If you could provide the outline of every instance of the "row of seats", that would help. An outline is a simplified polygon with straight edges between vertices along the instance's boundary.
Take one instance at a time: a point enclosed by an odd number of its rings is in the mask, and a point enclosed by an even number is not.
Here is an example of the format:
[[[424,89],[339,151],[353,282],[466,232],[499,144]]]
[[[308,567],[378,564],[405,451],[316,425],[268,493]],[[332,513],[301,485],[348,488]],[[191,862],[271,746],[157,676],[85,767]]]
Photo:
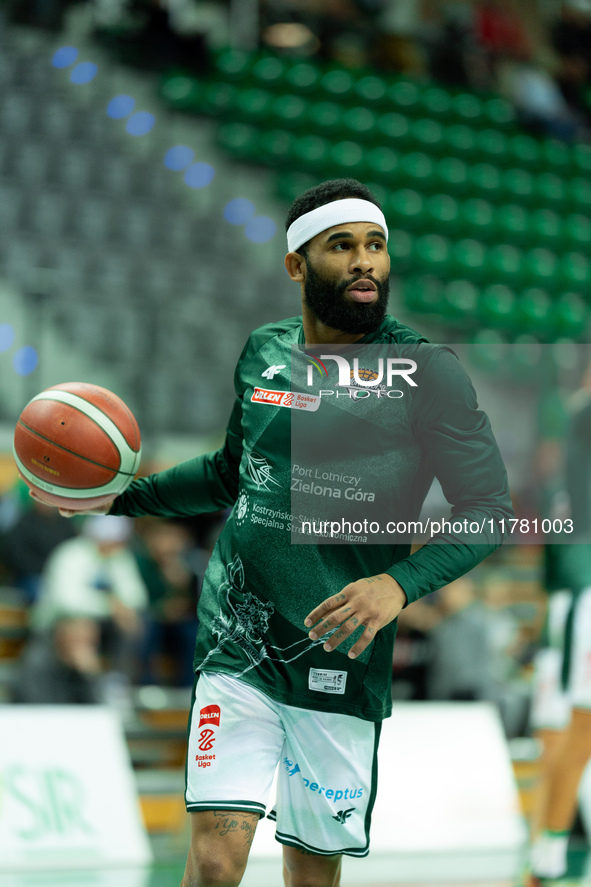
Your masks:
[[[427,233],[435,231],[453,239],[472,238],[489,243],[510,243],[525,248],[544,247],[559,251],[587,250],[591,245],[591,218],[581,213],[562,214],[547,208],[527,208],[517,203],[501,203],[476,197],[454,197],[447,193],[425,194],[410,188],[391,190],[373,183],[372,188],[382,206],[390,224],[406,231]],[[281,174],[277,177],[277,194],[287,202],[291,202],[302,192],[318,183],[319,178],[301,173]]]
[[[353,71],[336,66],[327,66],[311,61],[281,59],[269,54],[251,54],[238,50],[231,49],[218,52],[213,61],[216,77],[226,82],[258,86],[277,92],[316,96],[347,103],[359,103],[366,107],[400,109],[412,115],[426,115],[447,120],[454,119],[467,122],[472,126],[511,127],[515,121],[515,114],[509,102],[497,96],[489,95],[480,96],[457,89],[448,89],[443,86],[411,79],[400,75],[382,75],[373,71]]]
[[[446,282],[434,276],[418,274],[406,276],[402,285],[403,302],[409,310],[438,315],[451,324],[460,323],[464,329],[476,330],[485,327],[504,332],[513,338],[525,335],[534,336],[535,340],[551,342],[559,338],[578,339],[584,335],[589,321],[590,308],[578,293],[563,293],[558,299],[552,299],[544,289],[533,287],[517,293],[507,285],[495,283],[480,287],[470,280],[454,278]]]
[[[591,146],[585,143],[570,145],[555,139],[537,139],[526,133],[517,131],[504,132],[496,127],[477,129],[471,124],[451,122],[446,118],[439,120],[423,116],[414,117],[396,110],[373,109],[361,104],[346,105],[333,100],[320,100],[293,94],[280,94],[258,87],[241,88],[224,82],[198,81],[187,77],[168,80],[163,94],[179,105],[184,90],[188,90],[183,105],[185,109],[258,126],[265,129],[285,129],[297,134],[313,133],[333,141],[362,139],[363,146],[386,145],[401,151],[426,151],[435,156],[453,156],[472,162],[488,162],[500,167],[524,166],[530,171],[550,171],[560,174],[582,174],[591,171]]]
[[[556,253],[545,248],[522,249],[509,243],[489,245],[481,241],[469,238],[453,241],[439,234],[432,233],[415,236],[410,232],[399,229],[390,229],[389,248],[394,270],[404,274],[416,269],[444,279],[460,275],[478,283],[488,282],[503,283],[517,288],[542,287],[557,295],[565,291],[579,291],[588,295],[591,291],[591,261],[584,252]]]
[[[285,129],[262,130],[256,125],[240,122],[227,122],[218,127],[218,142],[228,152],[241,159],[314,173],[318,176],[352,176],[361,180],[385,185],[389,189],[403,186],[429,194],[444,193],[457,197],[477,196],[529,207],[553,208],[560,212],[591,213],[591,182],[587,176],[562,176],[549,172],[532,173],[523,168],[500,169],[489,163],[470,163],[453,156],[438,158],[424,152],[401,153],[390,147],[366,147],[364,143],[348,140],[336,142],[315,134],[299,136]]]

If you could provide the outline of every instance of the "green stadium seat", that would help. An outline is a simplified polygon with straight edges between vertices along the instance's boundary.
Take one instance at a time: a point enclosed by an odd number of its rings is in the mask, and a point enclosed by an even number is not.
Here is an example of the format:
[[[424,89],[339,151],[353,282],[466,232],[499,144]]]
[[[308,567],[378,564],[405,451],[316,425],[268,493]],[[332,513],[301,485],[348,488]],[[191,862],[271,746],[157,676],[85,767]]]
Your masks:
[[[471,281],[462,279],[455,279],[450,281],[444,286],[443,293],[443,301],[442,310],[446,318],[459,320],[467,322],[475,317],[477,309],[479,296],[479,292],[477,288]]]
[[[445,127],[443,135],[443,141],[448,152],[454,157],[458,157],[467,160],[474,160],[477,154],[475,131],[470,127],[464,124],[457,123]]]
[[[453,157],[446,157],[437,161],[435,168],[435,172],[433,186],[434,191],[442,191],[449,192],[457,196],[465,195],[470,189],[470,185],[468,175],[468,166],[463,160]]]
[[[472,344],[470,348],[470,361],[472,365],[492,376],[497,375],[503,368],[507,354],[508,347],[503,334],[497,329],[487,327],[476,330],[471,337]]]
[[[529,205],[533,202],[535,194],[535,177],[526,170],[518,168],[512,168],[505,171],[502,175],[502,189],[504,199],[521,204]]]
[[[577,176],[569,180],[567,190],[568,203],[572,211],[581,213],[591,215],[591,183],[588,177],[581,177]]]
[[[391,257],[392,269],[392,273],[407,273],[412,263],[414,238],[407,231],[394,228],[389,228],[388,251]]]
[[[538,209],[531,212],[530,219],[532,240],[541,245],[551,247],[557,246],[561,242],[563,231],[563,226],[561,218],[555,211],[548,209]]]
[[[354,178],[361,179],[365,179],[364,149],[359,143],[349,140],[338,142],[332,145],[329,151],[329,164],[336,177],[345,177],[350,176]]]
[[[420,98],[420,105],[422,110],[432,117],[444,119],[448,119],[452,106],[452,102],[451,97],[448,91],[440,87],[433,86],[424,90]]]
[[[497,200],[501,189],[501,175],[499,169],[491,164],[487,163],[477,163],[469,167],[468,174],[470,183],[475,190],[483,195]]]
[[[443,284],[438,278],[431,276],[412,276],[405,279],[402,289],[403,300],[405,305],[409,310],[430,313],[440,313],[443,302]]]
[[[472,238],[464,238],[453,244],[453,272],[465,277],[480,279],[485,276],[487,269],[487,250],[483,243]]]
[[[376,129],[377,119],[377,115],[371,110],[362,106],[356,106],[343,111],[341,118],[341,125],[343,133],[349,138],[360,138],[362,139],[371,138]]]
[[[377,120],[377,133],[382,139],[386,139],[388,144],[397,148],[407,146],[410,142],[411,138],[410,133],[410,125],[407,117],[397,112],[389,112],[380,115]]]
[[[490,242],[494,232],[494,228],[495,216],[493,206],[490,202],[481,198],[470,198],[461,202],[459,209],[459,216],[462,230],[471,237],[481,238]]]
[[[591,144],[585,142],[575,144],[572,149],[573,160],[574,168],[577,173],[589,174],[591,171]]]
[[[421,113],[421,106],[420,101],[421,91],[419,87],[415,82],[405,79],[401,79],[393,82],[389,87],[387,93],[387,97],[392,104],[403,113],[414,115]]]
[[[375,147],[365,151],[365,162],[367,170],[367,174],[369,178],[375,177],[381,183],[385,183],[391,186],[397,184],[400,177],[400,161],[399,154],[391,148],[387,147]],[[379,198],[381,203],[385,202],[386,196],[383,200]]]
[[[573,156],[570,146],[563,141],[555,139],[546,139],[541,144],[541,153],[544,166],[548,172],[553,172],[559,175],[568,174],[574,163]]]
[[[185,74],[172,74],[162,78],[159,87],[159,93],[162,98],[168,105],[181,110],[191,110],[195,112],[199,112],[203,89],[202,82],[196,78]]]
[[[375,197],[382,208],[386,205],[390,191],[388,186],[380,182],[372,181],[368,178],[367,185]],[[370,168],[369,159],[371,152],[367,152],[365,157],[368,168]],[[389,151],[389,149],[374,149],[380,151],[384,150]]]
[[[406,188],[390,193],[384,207],[384,212],[394,227],[399,228],[406,231],[424,229],[425,223],[425,200],[422,194],[412,189]]]
[[[273,95],[269,91],[255,87],[245,89],[240,89],[236,97],[232,107],[232,115],[234,119],[261,126],[267,126],[271,124],[272,120],[272,113]]]
[[[460,214],[458,200],[447,194],[435,194],[428,198],[425,205],[426,213],[426,225],[433,230],[446,236],[452,236],[456,234],[458,230],[460,219]]]
[[[343,102],[348,101],[352,98],[355,81],[353,76],[349,71],[339,68],[335,68],[322,75],[320,82],[320,86],[328,98]]]
[[[473,126],[481,126],[484,120],[483,106],[481,100],[475,95],[471,93],[461,93],[453,97],[452,104],[452,114],[454,114],[460,119],[468,123]]]
[[[562,229],[565,241],[566,248],[575,250],[591,247],[591,219],[587,216],[575,213],[568,216],[564,219]]]
[[[410,187],[415,187],[432,192],[436,189],[434,187],[435,181],[435,173],[433,160],[426,153],[420,152],[410,152],[402,157],[401,162],[401,171]]]
[[[240,82],[246,81],[250,73],[253,62],[253,56],[249,53],[236,49],[225,49],[214,55],[214,67],[219,77],[225,81]]]
[[[217,130],[217,139],[220,146],[237,158],[251,160],[257,160],[259,151],[259,129],[255,126],[239,122],[228,122],[220,125]]]
[[[555,283],[558,270],[558,256],[552,251],[543,247],[536,247],[527,251],[524,256],[524,264],[523,268],[526,284],[534,288],[545,287],[551,289]]]
[[[591,284],[591,262],[585,254],[580,252],[569,252],[561,256],[559,272],[560,276],[560,282],[563,288],[569,290],[576,290],[584,292],[589,292],[589,288]]]
[[[250,75],[256,84],[268,89],[273,89],[284,88],[287,66],[285,62],[275,56],[263,56],[256,61],[251,67]]]
[[[589,317],[589,309],[582,298],[578,293],[568,292],[559,297],[552,305],[550,317],[553,333],[558,336],[566,336],[576,338],[582,337],[585,333]]]
[[[534,191],[536,200],[538,204],[551,208],[560,207],[564,205],[567,198],[567,190],[565,181],[562,177],[555,174],[546,172],[539,174],[536,178]]]
[[[259,142],[260,159],[265,163],[271,165],[278,165],[282,166],[290,163],[291,154],[296,136],[287,130],[277,129],[263,131],[260,135]]]
[[[505,129],[514,126],[516,119],[516,115],[513,105],[508,101],[499,97],[493,97],[483,102],[483,116],[486,124]]]
[[[227,114],[234,107],[238,94],[238,88],[232,84],[220,82],[213,82],[205,85],[202,92],[200,108],[201,113],[218,117]]]
[[[515,325],[516,317],[516,298],[512,289],[503,284],[491,284],[481,291],[478,302],[478,317],[479,321],[494,328],[510,329]]]
[[[283,170],[276,176],[276,190],[279,197],[289,203],[293,202],[302,193],[317,184],[319,180],[317,176],[298,171]]]
[[[272,102],[271,109],[270,108],[272,123],[276,125],[281,125],[293,129],[305,128],[308,119],[309,111],[309,106],[307,101],[299,95],[293,94],[283,94],[276,97]]]
[[[321,75],[320,69],[315,65],[308,62],[297,62],[289,67],[285,74],[285,83],[287,88],[292,89],[297,93],[310,94],[316,92],[319,86]]]
[[[526,332],[543,337],[547,334],[550,326],[552,301],[547,292],[539,288],[527,288],[520,296],[517,301],[516,312],[516,321],[520,329]]]
[[[521,332],[515,338],[509,353],[509,365],[512,378],[520,384],[531,381],[538,381],[540,369],[546,355],[545,350],[536,337],[529,333]]]
[[[522,272],[523,258],[521,250],[512,244],[495,244],[488,251],[487,260],[490,276],[494,281],[505,283],[516,288],[520,281],[520,277]]]
[[[494,223],[500,240],[521,245],[530,241],[530,220],[528,211],[519,205],[510,203],[501,205],[496,207]]]
[[[411,124],[411,137],[416,144],[418,149],[440,154],[445,147],[444,134],[444,130],[440,123],[430,118],[419,118]]]
[[[342,108],[335,102],[321,101],[312,103],[308,107],[307,120],[308,132],[310,132],[331,138],[336,138],[341,131],[341,122]]]
[[[381,105],[385,103],[387,98],[387,84],[383,78],[373,74],[369,74],[359,78],[354,85],[354,94],[357,99],[361,99],[364,104],[372,107]]]
[[[449,239],[437,234],[425,234],[416,238],[414,242],[413,254],[416,266],[423,274],[431,274],[445,278],[449,272],[451,256],[451,248]]]
[[[496,165],[506,165],[509,161],[509,156],[507,138],[505,134],[496,129],[486,128],[477,132],[475,139],[475,149],[477,153],[483,161],[488,161]]]
[[[541,158],[540,142],[531,136],[522,133],[518,133],[509,137],[508,142],[508,148],[511,161],[519,166],[527,167],[529,170],[539,167]]]
[[[292,161],[297,168],[307,171],[323,172],[327,166],[329,158],[330,142],[326,139],[320,136],[314,135],[306,135],[299,137],[294,141],[291,152]]]

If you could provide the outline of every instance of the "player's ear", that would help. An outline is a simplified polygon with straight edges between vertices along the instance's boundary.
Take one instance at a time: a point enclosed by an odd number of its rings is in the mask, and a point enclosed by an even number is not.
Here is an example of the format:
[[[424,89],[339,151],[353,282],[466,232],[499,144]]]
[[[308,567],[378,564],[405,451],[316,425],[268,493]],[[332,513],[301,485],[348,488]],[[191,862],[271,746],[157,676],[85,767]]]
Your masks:
[[[291,279],[297,282],[302,282],[305,278],[305,260],[303,256],[296,252],[289,252],[285,258],[285,267]]]

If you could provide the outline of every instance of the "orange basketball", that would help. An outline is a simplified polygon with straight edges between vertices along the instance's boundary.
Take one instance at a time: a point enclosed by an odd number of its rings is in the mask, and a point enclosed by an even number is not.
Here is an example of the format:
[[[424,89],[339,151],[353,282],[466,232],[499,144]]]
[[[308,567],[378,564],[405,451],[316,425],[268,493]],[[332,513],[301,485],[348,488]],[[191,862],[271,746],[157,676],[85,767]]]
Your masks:
[[[82,511],[99,507],[124,491],[134,478],[140,463],[141,443],[139,427],[131,411],[119,397],[107,389],[92,384],[72,382],[53,386],[40,393],[27,404],[17,422],[14,440],[14,454],[19,474],[40,499],[50,504],[69,510]]]

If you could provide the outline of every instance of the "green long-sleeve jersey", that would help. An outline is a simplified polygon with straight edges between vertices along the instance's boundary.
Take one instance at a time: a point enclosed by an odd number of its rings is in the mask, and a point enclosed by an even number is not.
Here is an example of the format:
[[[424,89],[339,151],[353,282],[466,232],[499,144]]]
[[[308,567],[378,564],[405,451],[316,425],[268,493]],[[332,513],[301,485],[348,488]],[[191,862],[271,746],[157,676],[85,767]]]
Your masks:
[[[341,712],[377,722],[391,711],[390,681],[396,621],[381,629],[366,650],[354,660],[346,656],[358,633],[330,653],[323,650],[324,638],[312,642],[304,625],[305,616],[317,605],[352,581],[386,572],[400,583],[410,603],[470,570],[500,544],[500,534],[493,522],[513,515],[505,470],[486,416],[479,410],[472,384],[452,351],[432,344],[388,315],[377,330],[357,344],[411,347],[416,360],[418,385],[405,387],[402,399],[372,398],[373,411],[379,399],[379,419],[366,424],[362,447],[352,446],[348,471],[332,474],[328,487],[335,495],[356,489],[354,480],[365,472],[365,482],[383,501],[411,503],[407,517],[417,516],[434,475],[438,477],[456,520],[469,519],[483,528],[473,544],[448,532],[411,554],[409,541],[380,544],[294,544],[292,433],[291,384],[292,349],[304,342],[301,316],[265,326],[253,332],[239,359],[235,376],[236,399],[222,448],[134,482],[115,502],[111,514],[183,516],[234,506],[214,550],[205,577],[198,610],[200,624],[196,641],[195,670],[232,674],[279,701],[302,708]],[[347,398],[338,398],[336,407],[322,401],[319,409],[301,414],[312,430],[335,410],[351,407]],[[299,486],[299,495],[314,505],[314,483]],[[367,429],[373,429],[383,443],[378,452],[373,449]]]

